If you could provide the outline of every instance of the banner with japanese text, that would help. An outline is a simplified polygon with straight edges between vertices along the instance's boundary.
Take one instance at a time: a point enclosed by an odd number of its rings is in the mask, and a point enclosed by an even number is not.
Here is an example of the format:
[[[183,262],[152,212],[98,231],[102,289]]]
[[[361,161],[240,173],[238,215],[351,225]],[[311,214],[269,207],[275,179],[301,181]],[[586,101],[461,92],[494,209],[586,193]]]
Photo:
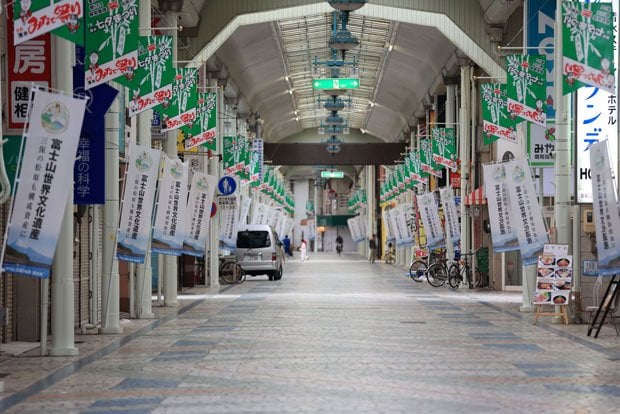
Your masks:
[[[491,234],[494,252],[498,253],[508,251],[518,250],[519,246],[516,231],[513,227],[513,220],[508,200],[508,194],[506,186],[506,171],[503,163],[497,163],[495,164],[483,164],[483,172],[485,191],[488,204],[489,220],[491,227]]]
[[[164,155],[163,168],[159,186],[156,215],[151,245],[151,252],[179,256],[183,253],[183,242],[186,237],[186,215],[189,173],[189,163],[176,159],[172,159]]]
[[[71,186],[66,184],[72,182],[73,168],[86,104],[86,100],[40,90],[35,90],[29,117],[28,131],[24,133],[25,144],[19,177],[19,182],[15,195],[10,219],[7,228],[2,266],[3,271],[41,278],[48,278],[62,223],[59,217],[66,207]]]
[[[412,231],[411,222],[413,219],[413,208],[411,203],[403,203],[393,210],[393,214],[395,215],[395,233],[396,245],[401,247],[414,245],[414,234]]]
[[[613,172],[618,174],[617,165],[611,167],[607,140],[591,145],[590,150],[590,163],[592,170],[593,213],[596,232],[596,242],[599,274],[606,275],[620,274],[620,210],[612,177]]]
[[[144,263],[148,242],[151,237],[153,208],[161,158],[161,150],[135,144],[130,141],[127,155],[128,165],[125,177],[125,188],[122,201],[117,241],[116,259],[137,263]]]
[[[223,163],[224,173],[227,175],[231,175],[242,170],[243,166],[242,155],[245,137],[239,135],[235,136],[223,136]],[[271,181],[273,174],[269,174],[268,177]]]
[[[454,243],[458,243],[460,239],[460,229],[458,213],[454,197],[453,189],[450,187],[440,188],[440,197],[443,209],[446,227],[450,232],[450,238]]]
[[[196,119],[196,108],[198,99],[197,88],[197,69],[194,68],[182,69],[175,69],[175,74],[172,89],[172,96],[167,105],[168,106],[161,105],[162,119],[162,127],[161,132],[173,131],[187,125],[191,129]]]
[[[595,2],[576,2],[562,1],[563,19],[562,25],[563,79],[563,95],[572,92],[583,86],[591,86],[599,88],[611,93],[616,93],[614,55],[614,15],[611,3]]]
[[[392,221],[391,217],[393,213],[393,209],[384,209],[382,213],[382,218],[386,232],[386,240],[389,241],[395,241],[395,237],[394,232],[392,225]]]
[[[530,168],[526,159],[522,158],[504,163],[506,176],[505,182],[510,206],[510,212],[513,226],[516,231],[522,262],[526,266],[535,264],[542,253],[545,245],[549,240],[543,216],[542,209],[539,204]]]
[[[435,198],[435,194],[431,192],[416,195],[418,210],[422,219],[426,240],[427,248],[432,250],[441,247],[445,245],[444,233],[443,233],[439,211]]]
[[[196,119],[191,128],[187,126],[183,127],[186,137],[184,141],[185,151],[201,145],[208,150],[215,151],[216,147],[217,123],[217,93],[199,93],[196,108]]]
[[[142,112],[160,106],[165,109],[172,99],[173,89],[173,82],[175,74],[172,59],[172,36],[142,36],[138,38],[137,68],[126,76],[118,78],[117,82],[131,89],[129,101],[129,117],[134,116]]]
[[[239,214],[238,225],[244,225],[247,223],[247,219],[249,214],[250,207],[252,203],[252,198],[248,196],[243,196],[245,197],[242,197],[240,213]]]
[[[262,178],[263,172],[264,146],[264,141],[259,138],[254,138],[252,141],[252,154],[251,158],[250,179],[252,186],[259,186]]]
[[[484,144],[487,145],[498,139],[504,139],[515,143],[517,139],[516,130],[516,122],[510,115],[508,111],[507,100],[507,85],[496,83],[480,84],[480,95],[482,111]]]
[[[359,243],[365,241],[365,232],[361,229],[363,229],[359,220],[363,220],[360,215],[352,218],[347,220],[347,222],[354,243]]]
[[[267,218],[269,206],[263,203],[257,202],[259,203],[255,203],[252,213],[250,224],[267,224]]]
[[[32,85],[47,87],[51,87],[52,77],[51,36],[49,33],[24,42],[19,45],[15,44],[13,25],[13,7],[7,7],[7,42],[6,46],[7,60],[7,89],[6,96],[9,104],[6,110],[8,117],[8,129],[21,134],[26,120]]]
[[[512,55],[506,56],[507,78],[507,108],[511,118],[525,120],[542,126],[546,126],[546,55],[532,54],[530,55]]]
[[[193,173],[187,204],[187,229],[183,247],[183,253],[199,257],[204,256],[209,233],[210,217],[214,196],[217,185],[217,177],[209,175],[205,173],[197,171]]]
[[[82,0],[61,0],[57,1],[47,0],[23,0],[17,1],[12,2],[14,15],[13,28],[13,33],[16,45],[17,45],[52,31],[57,35],[82,45],[84,42],[83,19],[84,15]]]
[[[433,156],[431,140],[427,138],[422,138],[424,139],[420,139],[420,149],[419,153],[421,168],[424,173],[430,174],[438,177],[442,177],[442,171],[436,163],[433,158]]]
[[[217,197],[218,213],[220,224],[219,240],[223,242],[228,248],[235,248],[236,244],[236,236],[239,210],[238,209],[239,202],[238,197],[238,191],[237,194],[227,195],[218,195]]]
[[[410,167],[411,171],[411,177],[414,183],[414,186],[418,187],[423,188],[428,184],[428,173],[423,171],[419,153],[415,152],[412,152],[410,157],[411,161]]]
[[[86,89],[90,88],[105,82],[117,79],[121,76],[131,77],[138,67],[138,34],[139,30],[138,17],[138,0],[126,0],[122,1],[114,0],[88,0],[85,6],[85,15],[86,37],[89,41],[85,43],[87,61],[85,65]]]
[[[554,166],[555,154],[555,121],[551,121],[544,127],[534,124],[528,124],[527,131],[527,149],[528,155],[531,161],[530,164],[533,167],[550,167]]]
[[[443,166],[451,170],[456,170],[457,164],[455,130],[454,128],[431,128],[432,142],[432,147],[433,159],[436,164]]]

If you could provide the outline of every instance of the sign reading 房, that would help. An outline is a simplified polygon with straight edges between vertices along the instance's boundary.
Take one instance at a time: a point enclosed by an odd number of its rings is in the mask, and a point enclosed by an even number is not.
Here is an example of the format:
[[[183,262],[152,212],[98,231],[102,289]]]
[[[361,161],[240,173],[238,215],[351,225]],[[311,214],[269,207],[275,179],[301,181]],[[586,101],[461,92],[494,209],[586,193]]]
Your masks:
[[[60,212],[65,210],[71,186],[66,184],[72,182],[73,169],[85,108],[86,100],[35,89],[32,107],[30,112],[27,136],[19,177],[19,185],[14,197],[14,202],[7,230],[2,265],[3,271],[41,278],[48,278],[62,222],[58,219]]]
[[[119,227],[118,231],[116,256],[118,260],[140,263],[144,263],[148,242],[151,236],[153,207],[155,199],[155,192],[160,165],[161,150],[143,146],[130,142],[128,148],[128,165],[125,177],[125,188],[123,196]]]

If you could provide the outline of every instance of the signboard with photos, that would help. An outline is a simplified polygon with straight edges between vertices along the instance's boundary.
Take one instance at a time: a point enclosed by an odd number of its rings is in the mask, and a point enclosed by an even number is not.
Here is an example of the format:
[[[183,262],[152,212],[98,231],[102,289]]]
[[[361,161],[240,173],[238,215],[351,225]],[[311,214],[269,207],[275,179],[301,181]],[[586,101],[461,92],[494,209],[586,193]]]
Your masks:
[[[552,305],[566,305],[569,301],[572,283],[573,269],[572,255],[568,255],[568,245],[559,245],[547,244],[542,255],[538,257],[537,268],[537,281],[534,304],[541,305],[547,304]]]

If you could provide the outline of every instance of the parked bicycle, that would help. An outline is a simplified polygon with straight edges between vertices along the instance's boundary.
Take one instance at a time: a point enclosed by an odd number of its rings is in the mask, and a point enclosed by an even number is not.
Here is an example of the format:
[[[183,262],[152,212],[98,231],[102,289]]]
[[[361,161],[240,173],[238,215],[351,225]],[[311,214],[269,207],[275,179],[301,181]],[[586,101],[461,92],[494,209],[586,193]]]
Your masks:
[[[448,283],[453,288],[458,288],[461,283],[466,283],[470,288],[474,286],[474,279],[472,279],[472,269],[475,275],[475,284],[477,288],[483,283],[483,279],[487,279],[486,274],[478,269],[473,267],[473,259],[471,259],[471,265],[469,257],[477,254],[477,252],[470,253],[462,253],[460,260],[450,266],[448,273]]]
[[[219,276],[221,284],[223,280],[224,284],[236,284],[243,283],[246,278],[246,274],[238,263],[233,259],[223,257],[219,257]]]
[[[442,284],[439,280],[436,282],[434,277],[431,276],[432,282],[428,276],[428,271],[434,263],[443,264],[444,268],[447,260],[446,257],[446,250],[442,248],[434,250],[429,253],[427,248],[427,252],[425,256],[421,256],[412,262],[409,269],[410,277],[417,282],[422,282],[426,278],[432,286],[440,286],[444,284],[445,279]],[[437,267],[432,274],[437,273],[437,278],[441,278],[442,273],[438,273]]]

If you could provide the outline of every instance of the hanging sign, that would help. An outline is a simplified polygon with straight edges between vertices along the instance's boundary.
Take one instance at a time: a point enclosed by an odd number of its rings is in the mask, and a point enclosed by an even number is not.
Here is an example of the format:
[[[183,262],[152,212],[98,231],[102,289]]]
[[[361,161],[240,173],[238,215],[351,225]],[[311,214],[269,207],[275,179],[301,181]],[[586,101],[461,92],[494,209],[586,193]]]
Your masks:
[[[460,239],[460,229],[457,210],[455,202],[452,187],[440,188],[440,197],[442,204],[445,218],[446,226],[450,232],[450,237],[453,243],[457,243]]]
[[[161,150],[143,146],[130,142],[128,149],[128,166],[125,178],[125,190],[123,195],[119,230],[118,228],[116,259],[137,263],[144,263],[148,242],[151,236],[152,224],[152,217],[156,187],[160,164]]]
[[[225,174],[234,174],[242,170],[243,167],[242,156],[245,138],[241,136],[224,136],[223,141],[223,162]],[[271,179],[272,174],[269,174],[268,178]]]
[[[455,128],[431,128],[432,140],[432,144],[433,160],[438,164],[447,167],[448,169],[455,170],[457,166],[455,132]]]
[[[602,141],[590,146],[590,155],[592,170],[593,211],[596,233],[596,241],[599,273],[603,275],[612,275],[620,273],[620,212],[611,171],[618,172],[610,165],[607,141]]]
[[[187,203],[189,170],[188,163],[177,159],[172,159],[164,155],[164,163],[158,191],[157,211],[153,233],[151,247],[151,252],[178,256],[183,253],[183,242],[186,237],[185,232],[187,228],[185,219]]]
[[[87,62],[85,64],[86,89],[90,88],[105,82],[113,80],[121,76],[132,77],[138,66],[138,0],[87,0],[85,7],[85,14],[86,36],[88,40],[85,45]]]
[[[198,99],[196,85],[197,87],[197,69],[193,68],[183,69],[175,69],[175,73],[172,88],[172,96],[167,105],[163,104],[160,106],[162,114],[162,132],[172,131],[187,125],[189,129],[193,129],[193,124],[196,120],[196,108]]]
[[[234,248],[236,244],[236,237],[238,218],[238,207],[239,203],[238,199],[238,195],[219,195],[217,198],[217,202],[220,220],[220,227],[219,240],[229,247]]]
[[[76,33],[75,40],[82,40],[78,44],[83,44],[81,24],[83,16],[83,4],[82,0],[61,0],[54,2],[50,0],[45,1],[35,0],[33,5],[33,0],[15,0],[13,3],[14,18],[13,27],[13,33],[16,45],[17,45],[59,28],[66,26],[69,33]],[[68,37],[71,40],[73,36]]]
[[[386,240],[389,241],[395,241],[395,235],[394,233],[392,217],[393,213],[393,209],[384,209],[382,214],[382,218],[386,232]]]
[[[516,231],[513,227],[513,219],[508,201],[508,193],[506,187],[506,173],[504,163],[498,163],[496,164],[483,164],[484,183],[486,196],[488,204],[489,217],[493,246],[493,250],[498,253],[508,251],[518,250],[519,248]]]
[[[439,215],[439,210],[436,202],[434,193],[429,192],[427,193],[416,195],[417,206],[423,223],[427,246],[429,249],[433,249],[445,246],[444,236]]]
[[[183,247],[183,253],[199,257],[204,256],[209,232],[210,213],[215,191],[217,181],[217,177],[194,171],[189,192],[187,207],[187,229]]]
[[[27,136],[19,178],[19,182],[8,226],[2,266],[3,271],[46,279],[49,275],[62,223],[61,214],[66,209],[70,186],[66,184],[72,181],[73,168],[85,109],[86,100],[60,94],[56,94],[37,89],[33,92],[34,96],[30,113],[28,129],[23,139]]]
[[[519,119],[535,123],[542,126],[546,126],[546,57],[543,55],[510,55],[506,57],[507,61],[507,98],[508,112],[513,119]]]
[[[215,151],[216,147],[217,121],[217,109],[216,105],[217,93],[199,93],[196,108],[196,119],[192,127],[183,127],[185,134],[184,146],[186,151],[201,145],[208,150]]]
[[[523,264],[526,266],[535,264],[539,256],[543,253],[544,245],[549,242],[542,211],[538,202],[530,168],[526,159],[522,158],[505,163],[506,175],[506,185],[510,207],[512,222],[516,231]]]
[[[249,214],[249,210],[252,203],[252,199],[249,197],[243,197],[242,200],[241,207],[238,224],[241,225],[245,225],[247,221],[247,218]]]
[[[442,171],[434,160],[433,155],[431,140],[427,138],[422,138],[424,139],[420,139],[420,150],[419,154],[420,158],[421,168],[424,173],[430,174],[442,178]]]
[[[480,86],[484,139],[484,144],[487,145],[498,139],[504,139],[511,142],[516,142],[517,138],[516,131],[516,121],[509,115],[507,104],[507,86],[504,84],[494,83],[480,84]]]

